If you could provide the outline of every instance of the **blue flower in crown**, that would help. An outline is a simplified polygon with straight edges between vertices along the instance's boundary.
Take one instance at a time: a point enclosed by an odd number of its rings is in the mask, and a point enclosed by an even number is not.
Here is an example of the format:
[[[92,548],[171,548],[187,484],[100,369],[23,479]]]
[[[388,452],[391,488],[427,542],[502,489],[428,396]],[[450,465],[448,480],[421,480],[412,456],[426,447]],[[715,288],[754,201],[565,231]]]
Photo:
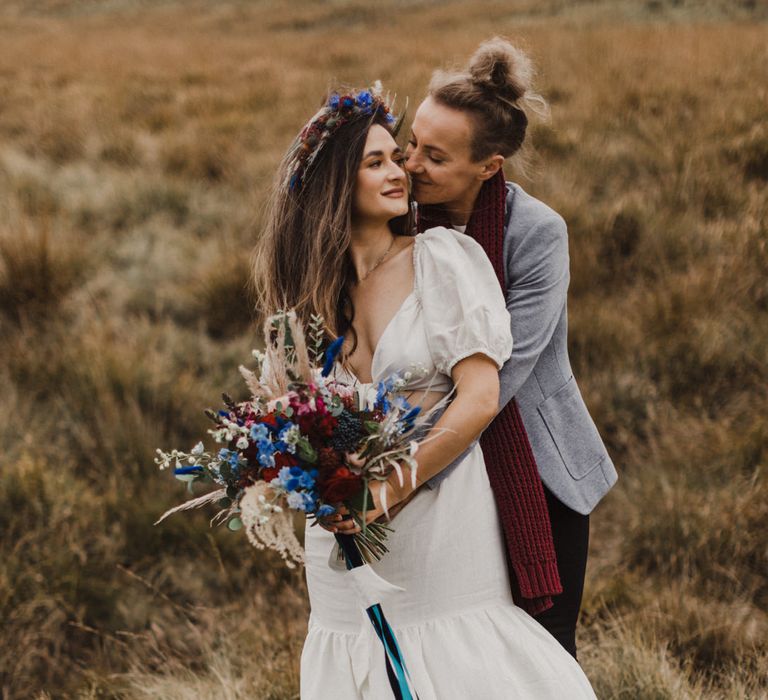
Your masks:
[[[329,135],[356,115],[370,116],[375,114],[384,118],[388,125],[397,122],[380,94],[381,86],[378,80],[374,88],[345,94],[334,92],[329,95],[327,104],[318,117],[306,125],[298,137],[295,154],[284,184],[291,191],[299,191],[302,187],[305,171],[315,159],[318,151],[328,139]]]
[[[371,93],[366,90],[362,90],[358,95],[356,101],[357,105],[362,111],[365,115],[369,115],[372,111],[373,97]]]

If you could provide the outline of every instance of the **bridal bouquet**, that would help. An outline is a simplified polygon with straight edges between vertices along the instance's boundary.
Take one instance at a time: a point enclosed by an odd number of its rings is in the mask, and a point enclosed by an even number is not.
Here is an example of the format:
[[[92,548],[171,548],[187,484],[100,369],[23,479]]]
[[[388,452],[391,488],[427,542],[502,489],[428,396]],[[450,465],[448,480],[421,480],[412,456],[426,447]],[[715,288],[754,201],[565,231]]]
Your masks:
[[[176,512],[215,503],[218,511],[210,523],[226,523],[231,530],[245,529],[249,541],[258,548],[270,548],[279,552],[289,566],[303,562],[303,551],[294,533],[292,512],[301,511],[313,520],[335,513],[343,503],[363,529],[354,537],[359,550],[367,558],[379,558],[386,551],[385,540],[390,528],[380,523],[365,524],[366,511],[374,506],[369,487],[374,480],[384,481],[395,470],[402,486],[405,467],[415,488],[417,463],[414,458],[419,445],[414,435],[438,407],[422,414],[397,393],[405,386],[405,379],[396,374],[375,385],[348,386],[331,378],[331,371],[342,344],[340,337],[323,352],[323,319],[313,316],[307,338],[293,311],[287,311],[268,318],[264,326],[265,352],[253,351],[257,364],[255,371],[240,367],[252,398],[238,404],[225,394],[223,410],[205,410],[214,425],[208,432],[220,447],[209,452],[201,440],[188,452],[159,450],[155,461],[161,469],[173,468],[176,478],[187,482],[191,492],[194,483],[210,483],[219,488],[166,511],[156,524]],[[385,489],[381,489],[382,507],[387,512]]]

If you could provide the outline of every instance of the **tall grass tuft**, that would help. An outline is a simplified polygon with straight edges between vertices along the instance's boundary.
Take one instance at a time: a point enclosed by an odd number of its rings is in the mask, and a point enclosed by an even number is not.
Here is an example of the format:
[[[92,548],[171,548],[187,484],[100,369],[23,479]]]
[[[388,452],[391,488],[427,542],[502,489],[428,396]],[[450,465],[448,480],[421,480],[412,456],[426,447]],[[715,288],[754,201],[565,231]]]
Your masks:
[[[81,241],[79,247],[70,247],[76,238],[52,229],[54,225],[48,218],[38,221],[23,218],[0,226],[0,314],[17,325],[27,322],[34,322],[54,315],[66,296],[81,283],[87,268],[87,261]]]

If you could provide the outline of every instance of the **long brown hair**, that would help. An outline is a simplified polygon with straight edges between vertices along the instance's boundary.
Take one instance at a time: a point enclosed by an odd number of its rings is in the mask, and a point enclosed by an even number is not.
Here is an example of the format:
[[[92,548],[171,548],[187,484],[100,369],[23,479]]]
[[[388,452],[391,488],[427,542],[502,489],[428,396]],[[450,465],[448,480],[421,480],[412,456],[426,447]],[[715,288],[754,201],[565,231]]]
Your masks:
[[[395,137],[397,130],[383,115],[375,112],[371,115],[358,115],[338,128],[331,136],[305,174],[300,188],[292,189],[284,184],[290,179],[291,147],[281,162],[268,203],[264,230],[254,250],[252,283],[258,315],[272,314],[281,309],[293,308],[306,328],[312,314],[320,314],[324,319],[327,339],[345,334],[351,327],[354,316],[354,307],[349,293],[350,285],[357,280],[349,252],[352,235],[352,208],[355,183],[369,129],[376,123],[385,128]],[[390,228],[395,235],[410,235],[413,229],[412,213],[390,220]]]

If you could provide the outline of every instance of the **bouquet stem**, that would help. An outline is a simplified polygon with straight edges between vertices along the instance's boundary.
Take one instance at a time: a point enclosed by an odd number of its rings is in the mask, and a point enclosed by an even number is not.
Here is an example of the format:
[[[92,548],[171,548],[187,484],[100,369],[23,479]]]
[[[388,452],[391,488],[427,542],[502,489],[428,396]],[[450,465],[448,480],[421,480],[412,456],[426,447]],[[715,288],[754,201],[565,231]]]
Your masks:
[[[351,535],[335,535],[339,545],[339,559],[345,559],[348,569],[381,559],[389,551],[385,544],[388,533],[394,530],[390,527],[382,523],[374,523],[364,524],[358,513],[353,513],[354,520],[361,527],[361,532]],[[362,563],[354,563],[358,561]]]

